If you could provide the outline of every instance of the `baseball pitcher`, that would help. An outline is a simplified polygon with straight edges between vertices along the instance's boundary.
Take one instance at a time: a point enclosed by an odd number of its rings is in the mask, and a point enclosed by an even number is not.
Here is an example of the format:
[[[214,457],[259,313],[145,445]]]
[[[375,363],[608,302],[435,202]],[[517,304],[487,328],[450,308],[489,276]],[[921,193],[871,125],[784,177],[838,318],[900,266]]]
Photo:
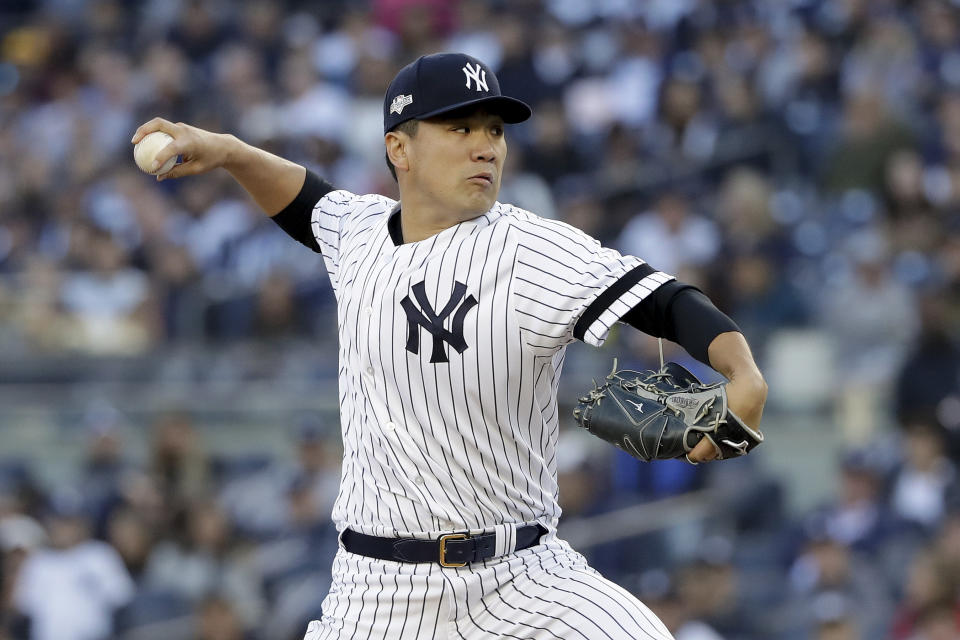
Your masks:
[[[305,168],[226,136],[155,118],[138,129],[132,141],[158,130],[174,138],[157,156],[158,166],[179,155],[182,161],[159,179],[179,178],[219,168],[227,170],[286,233],[323,256],[338,304],[339,395],[344,453],[340,491],[332,514],[341,540],[321,620],[310,622],[305,640],[348,638],[418,640],[519,638],[668,639],[670,632],[644,604],[596,572],[555,533],[559,515],[556,462],[559,425],[557,390],[567,345],[577,339],[599,347],[617,321],[674,341],[728,378],[724,385],[706,386],[672,363],[658,372],[618,372],[582,398],[575,415],[580,425],[644,460],[682,457],[693,463],[744,454],[757,444],[766,386],[739,328],[699,291],[633,256],[618,254],[573,227],[497,201],[507,149],[505,126],[531,117],[528,105],[502,94],[493,70],[471,56],[449,53],[424,56],[400,70],[385,93],[383,112],[386,161],[399,186],[400,200],[339,190]]]

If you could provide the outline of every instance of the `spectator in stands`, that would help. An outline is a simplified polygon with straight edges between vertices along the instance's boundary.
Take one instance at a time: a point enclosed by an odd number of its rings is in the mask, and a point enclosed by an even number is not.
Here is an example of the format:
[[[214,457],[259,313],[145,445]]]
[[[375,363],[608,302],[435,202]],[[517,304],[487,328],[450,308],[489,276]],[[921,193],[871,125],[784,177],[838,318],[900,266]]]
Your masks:
[[[960,452],[960,439],[955,435],[956,427],[960,425],[960,416],[951,417],[951,412],[944,410],[949,406],[951,397],[956,397],[957,388],[956,381],[960,375],[960,350],[950,333],[950,321],[948,301],[941,296],[925,295],[920,300],[920,316],[921,328],[915,344],[897,373],[895,394],[895,411],[899,423],[904,425],[919,422],[936,424],[950,431],[949,448],[953,456]]]
[[[884,168],[884,183],[881,194],[884,198],[886,213],[892,221],[902,223],[897,227],[904,232],[910,232],[910,223],[923,222],[920,229],[927,231],[937,226],[935,221],[926,220],[932,212],[924,184],[925,179],[923,161],[919,152],[912,149],[903,149],[895,152],[889,157]]]
[[[960,580],[960,513],[953,504],[951,509],[944,517],[939,530],[930,547],[935,556],[937,564],[952,581]]]
[[[296,313],[294,283],[287,273],[279,271],[273,271],[265,280],[256,294],[254,333],[267,339],[276,339],[291,338],[302,332]]]
[[[155,533],[150,527],[146,519],[136,511],[127,507],[114,510],[111,514],[106,529],[106,540],[119,554],[128,572],[135,583],[140,583],[146,569],[148,560],[153,547]]]
[[[742,630],[750,634],[756,621],[753,617],[748,621],[743,619],[737,573],[732,561],[732,549],[726,540],[723,547],[705,545],[702,549],[701,557],[685,564],[677,572],[677,591],[685,614],[681,620],[701,623],[692,625],[691,634],[696,638],[696,633],[705,634],[708,639],[711,631],[723,637]]]
[[[337,533],[330,522],[329,504],[318,503],[317,483],[309,474],[303,473],[292,480],[285,496],[288,521],[282,530],[260,545],[256,562],[263,580],[263,589],[270,607],[270,614],[262,623],[268,637],[291,637],[302,631],[302,621],[321,611],[322,597],[330,588],[330,566],[337,549],[338,541]]]
[[[290,456],[268,462],[267,466],[254,473],[232,474],[226,478],[221,495],[221,501],[236,526],[246,535],[263,540],[281,538],[301,528],[296,523],[319,518],[325,526],[332,527],[329,518],[339,486],[339,461],[336,422],[316,412],[306,412],[296,417],[297,424],[291,431]],[[307,512],[314,515],[303,518]],[[295,494],[299,500],[291,500]]]
[[[957,502],[957,470],[949,455],[945,430],[937,424],[919,421],[907,425],[902,436],[901,450],[903,458],[899,467],[895,472],[891,483],[890,504],[893,513],[899,518],[918,527],[927,532],[932,532],[938,527],[949,507]]]
[[[74,341],[73,346],[79,350],[100,353],[138,353],[150,347],[156,333],[147,277],[138,270],[131,268],[126,253],[108,233],[93,229],[89,242],[89,269],[68,277],[63,283],[60,300],[72,322],[71,335]]]
[[[46,544],[47,538],[46,532],[36,520],[15,510],[12,499],[0,492],[0,638],[22,638],[28,635],[29,619],[17,610],[14,600],[15,590],[23,563],[30,554]]]
[[[708,108],[704,93],[705,73],[703,62],[695,53],[688,52],[674,57],[667,76],[660,87],[658,118],[648,132],[647,146],[653,145],[654,153],[681,171],[700,165],[707,161],[714,152],[715,136],[712,114]]]
[[[91,539],[89,533],[89,520],[80,496],[75,491],[65,489],[54,494],[48,524],[51,546],[32,552],[23,562],[15,585],[14,603],[18,610],[29,619],[29,637],[33,640],[96,640],[113,635],[114,614],[131,600],[134,594],[134,585],[120,557],[114,548],[102,541]]]
[[[761,345],[775,332],[784,328],[805,326],[809,322],[810,312],[798,290],[782,274],[775,259],[768,253],[757,253],[735,255],[729,266],[729,271],[726,275],[729,288],[729,296],[726,307],[729,314],[747,335]]]
[[[850,280],[837,289],[825,291],[823,324],[836,341],[842,376],[856,384],[889,383],[903,362],[909,347],[919,328],[919,317],[911,292],[894,279],[889,267],[890,261],[889,244],[886,238],[878,233],[863,233],[850,240],[848,249],[853,268]]]
[[[195,426],[193,417],[186,412],[178,411],[170,411],[160,416],[152,426],[152,439],[150,455],[150,471],[168,507],[175,509],[189,499],[203,494],[207,489],[209,463]]]
[[[832,149],[830,156],[824,166],[823,179],[827,188],[834,191],[859,188],[879,193],[883,187],[885,166],[893,154],[914,144],[912,133],[891,114],[877,87],[868,86],[851,90],[843,102],[843,121],[842,134]]]
[[[220,507],[210,500],[197,499],[188,504],[173,538],[158,542],[150,555],[143,580],[151,589],[173,592],[192,602],[198,602],[211,593],[219,592],[228,597],[240,615],[245,628],[252,628],[261,621],[264,610],[263,599],[257,587],[259,579],[245,550],[231,535],[231,529],[226,515]]]
[[[252,640],[251,634],[246,633],[235,608],[228,599],[217,595],[212,595],[205,598],[198,604],[196,617],[197,621],[195,634],[192,640]]]
[[[848,432],[848,440],[862,443],[882,420],[883,398],[891,386],[919,329],[919,316],[912,292],[895,278],[890,268],[889,244],[884,236],[875,232],[862,232],[849,240],[848,253],[852,262],[852,272],[843,284],[825,289],[821,309],[821,323],[834,342],[838,374],[841,381],[836,393],[838,420]]]
[[[952,606],[955,617],[960,616],[960,607],[957,602],[957,593],[959,576],[941,564],[937,553],[928,549],[919,551],[910,565],[902,599],[892,622],[891,640],[909,640],[917,636],[923,624],[923,620],[930,611],[938,609],[945,605]]]
[[[663,570],[649,570],[639,577],[637,587],[634,591],[657,615],[672,634],[675,640],[722,640],[721,636],[706,623],[693,617],[691,613],[692,607],[681,598],[673,578]]]
[[[9,353],[20,351],[39,353],[61,352],[67,344],[68,323],[59,304],[59,296],[63,274],[54,263],[39,256],[34,256],[26,265],[19,278],[11,284],[11,294],[16,296],[17,303],[9,312],[10,327],[13,333]]]
[[[624,229],[618,241],[618,247],[624,253],[643,256],[646,261],[660,269],[670,273],[675,273],[689,267],[700,267],[706,265],[716,256],[720,246],[720,237],[715,224],[708,219],[691,211],[688,200],[679,191],[667,191],[659,196],[652,210],[638,214]]]
[[[934,118],[930,147],[927,151],[930,160],[941,166],[949,168],[954,168],[960,160],[960,94],[954,86],[936,96],[937,100],[936,109],[933,114]],[[955,203],[958,196],[955,190],[951,190],[950,200]]]
[[[576,146],[562,105],[557,102],[549,101],[539,105],[537,118],[532,123],[534,139],[526,159],[539,175],[543,176],[550,184],[555,186],[561,183],[563,179],[572,177],[585,169],[585,160],[582,149]]]
[[[93,532],[96,537],[105,538],[106,522],[110,511],[121,499],[122,487],[125,477],[132,470],[132,465],[126,457],[124,437],[124,417],[113,407],[104,403],[94,403],[83,416],[83,427],[87,432],[86,452],[81,471],[81,482],[84,489],[85,504],[93,520]]]
[[[789,578],[792,596],[783,621],[786,629],[801,631],[815,629],[818,620],[850,616],[868,638],[882,637],[891,616],[891,602],[881,575],[870,560],[854,553],[849,545],[820,531],[811,536],[790,569]]]
[[[805,527],[815,541],[826,537],[860,552],[870,553],[879,551],[892,533],[894,525],[884,499],[884,477],[888,470],[883,460],[867,449],[846,452],[840,462],[840,482],[834,498],[808,514],[805,520]]]
[[[745,167],[739,167],[729,172],[720,184],[716,206],[716,218],[723,234],[724,252],[733,255],[746,255],[763,251],[784,253],[790,251],[780,224],[775,219],[772,212],[773,186],[761,172]],[[787,256],[779,255],[780,260]]]

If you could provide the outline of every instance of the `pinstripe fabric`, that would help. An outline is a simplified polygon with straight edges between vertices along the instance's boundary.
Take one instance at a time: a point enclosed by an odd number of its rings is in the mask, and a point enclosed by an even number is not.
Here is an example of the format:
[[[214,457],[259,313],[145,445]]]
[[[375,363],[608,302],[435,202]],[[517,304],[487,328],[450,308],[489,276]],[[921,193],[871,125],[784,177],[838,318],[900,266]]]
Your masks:
[[[335,191],[324,196],[313,209],[312,226],[338,301],[340,405],[344,452],[341,485],[332,516],[337,526],[376,536],[434,538],[449,531],[497,532],[497,552],[514,549],[516,525],[538,522],[554,532],[561,512],[557,502],[556,453],[559,429],[557,390],[566,346],[574,340],[573,329],[584,310],[605,291],[644,261],[606,248],[574,228],[498,202],[489,212],[419,242],[394,245],[386,222],[398,204],[386,197]],[[666,638],[645,608],[588,568],[580,556],[556,544],[553,554],[506,554],[503,558],[524,558],[522,563],[484,572],[439,573],[439,567],[403,567],[340,553],[334,567],[334,586],[325,603],[323,621],[312,625],[307,638],[553,637],[534,634],[537,625],[546,625],[556,637],[577,637],[581,623],[571,620],[587,612],[594,621],[606,617],[628,629],[603,638]],[[585,342],[600,346],[617,319],[672,276],[654,271],[611,300],[584,332]],[[629,603],[630,617],[613,606],[613,595]],[[642,626],[652,633],[629,635]],[[443,619],[454,625],[440,632]]]
[[[584,558],[565,542],[552,537],[546,543],[472,567],[445,569],[436,565],[396,563],[365,558],[340,550],[334,562],[334,584],[324,603],[323,619],[311,623],[304,640],[325,640],[359,638],[370,640],[434,640],[438,639],[485,640],[516,638],[535,640],[670,640],[673,636],[644,604],[588,566]]]
[[[429,537],[451,530],[483,531],[500,524],[539,522],[554,528],[559,516],[555,467],[558,424],[556,392],[566,345],[573,341],[573,325],[593,299],[643,261],[605,248],[575,228],[498,203],[485,215],[454,226],[424,241],[395,246],[387,230],[387,219],[396,202],[381,196],[334,191],[322,198],[313,211],[313,228],[338,300],[340,404],[345,453],[340,490],[333,515],[339,530],[347,526],[371,535]],[[411,302],[418,285],[434,311],[449,305],[459,282],[477,303],[461,317],[465,349],[460,353],[449,344],[441,345],[447,362],[433,362],[433,336],[421,326],[411,326],[402,304]],[[619,317],[671,276],[656,271],[625,292],[586,330],[585,341],[599,346]],[[408,349],[413,331],[420,345],[418,354]],[[452,330],[453,312],[445,320],[444,330]]]

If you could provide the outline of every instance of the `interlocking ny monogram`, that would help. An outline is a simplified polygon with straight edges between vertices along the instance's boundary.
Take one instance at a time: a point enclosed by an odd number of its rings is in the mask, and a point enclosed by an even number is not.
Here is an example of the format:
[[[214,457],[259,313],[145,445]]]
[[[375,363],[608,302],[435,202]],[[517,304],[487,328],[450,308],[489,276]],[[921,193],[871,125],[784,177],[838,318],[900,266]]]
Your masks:
[[[471,80],[473,80],[476,86],[474,88],[478,91],[490,91],[487,84],[485,71],[479,63],[474,67],[468,62],[462,69],[466,76],[466,87],[471,89]]]
[[[463,335],[463,327],[466,314],[478,303],[472,294],[464,298],[466,287],[464,283],[456,282],[450,298],[442,310],[438,314],[433,308],[426,295],[425,282],[421,282],[412,286],[414,296],[419,304],[419,310],[408,294],[400,303],[408,318],[408,336],[406,350],[414,354],[419,354],[420,330],[421,326],[433,335],[433,346],[430,363],[449,362],[444,347],[444,341],[462,354],[468,347]],[[453,312],[457,309],[453,317],[450,331],[442,327],[444,322]]]

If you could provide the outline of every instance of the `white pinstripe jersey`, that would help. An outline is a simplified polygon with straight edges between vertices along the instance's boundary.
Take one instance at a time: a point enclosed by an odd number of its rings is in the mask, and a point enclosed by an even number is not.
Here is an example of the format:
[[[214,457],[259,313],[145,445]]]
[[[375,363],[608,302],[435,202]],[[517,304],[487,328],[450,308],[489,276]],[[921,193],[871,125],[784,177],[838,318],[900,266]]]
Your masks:
[[[442,531],[488,529],[500,525],[538,521],[552,529],[558,521],[556,450],[558,439],[557,389],[566,346],[574,340],[574,326],[593,301],[630,272],[644,276],[613,298],[586,329],[583,340],[596,346],[603,343],[611,326],[643,297],[673,277],[645,267],[639,258],[621,255],[567,224],[544,219],[513,206],[497,203],[487,213],[421,241],[395,245],[386,223],[399,203],[380,195],[356,195],[340,190],[327,193],[313,208],[312,229],[323,255],[338,303],[340,408],[344,451],[341,485],[332,516],[339,531],[346,527],[371,535],[431,537]]]

